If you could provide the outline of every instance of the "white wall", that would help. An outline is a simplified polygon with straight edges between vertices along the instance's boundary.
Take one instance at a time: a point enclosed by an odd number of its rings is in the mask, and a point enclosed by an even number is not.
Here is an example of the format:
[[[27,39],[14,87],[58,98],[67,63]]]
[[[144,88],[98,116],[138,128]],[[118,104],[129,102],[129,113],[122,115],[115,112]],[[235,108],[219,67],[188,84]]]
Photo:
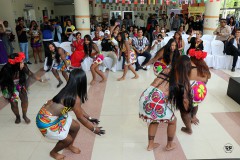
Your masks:
[[[49,18],[53,18],[56,16],[52,15],[51,14],[51,10],[55,11],[54,10],[54,5],[53,1],[49,0],[11,0],[11,1],[13,8],[13,13],[15,18],[17,19],[17,17],[24,17],[24,14],[25,4],[32,4],[35,12],[35,16],[34,17],[36,21],[41,21],[43,19],[43,15],[42,10],[48,10],[48,14]]]
[[[74,5],[58,5],[54,6],[55,17],[56,16],[63,16],[70,15],[68,16],[72,15],[75,15],[75,10]]]

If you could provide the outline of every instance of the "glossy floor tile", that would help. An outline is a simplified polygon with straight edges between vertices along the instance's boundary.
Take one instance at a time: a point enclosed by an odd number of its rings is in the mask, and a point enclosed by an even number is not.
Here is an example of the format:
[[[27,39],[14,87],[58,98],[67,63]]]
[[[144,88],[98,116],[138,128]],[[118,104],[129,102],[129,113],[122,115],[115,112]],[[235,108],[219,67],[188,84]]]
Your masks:
[[[140,70],[138,73],[140,77],[136,81],[130,78],[134,76],[129,70],[125,81],[118,82],[116,79],[122,76],[121,70],[115,73],[108,71],[105,73],[108,78],[107,82],[103,84],[98,83],[94,86],[89,85],[92,77],[90,72],[87,72],[88,81],[88,102],[81,106],[92,116],[100,119],[100,124],[106,131],[106,135],[100,136],[95,135],[82,125],[74,144],[81,148],[81,155],[76,155],[66,150],[60,152],[66,155],[66,160],[73,160],[77,159],[88,160],[171,160],[198,159],[240,158],[240,121],[239,117],[240,111],[240,105],[235,102],[226,95],[228,84],[228,80],[230,76],[240,77],[240,70],[236,70],[234,73],[228,70],[212,70],[212,76],[207,85],[208,90],[208,94],[204,102],[199,105],[199,110],[197,115],[200,121],[198,126],[193,125],[193,135],[188,135],[180,131],[184,125],[181,119],[179,111],[175,112],[177,119],[177,125],[176,136],[173,141],[178,145],[173,151],[166,151],[165,147],[167,140],[167,124],[159,124],[155,142],[161,145],[153,151],[146,151],[148,141],[147,128],[147,124],[138,118],[138,101],[141,94],[155,78],[152,69],[146,71]],[[49,152],[54,146],[56,142],[45,138],[41,135],[35,124],[35,118],[37,113],[43,104],[57,94],[62,88],[56,88],[57,81],[51,73],[45,73],[42,77],[50,80],[46,83],[34,82],[29,89],[29,104],[28,115],[32,122],[28,125],[22,121],[19,125],[14,124],[15,117],[12,112],[9,104],[5,105],[0,101],[0,125],[1,129],[0,136],[0,160],[50,160]],[[34,72],[41,70],[41,64],[34,64],[29,67]],[[231,153],[227,153],[225,146],[230,144],[234,147]],[[75,118],[73,113],[70,114]]]

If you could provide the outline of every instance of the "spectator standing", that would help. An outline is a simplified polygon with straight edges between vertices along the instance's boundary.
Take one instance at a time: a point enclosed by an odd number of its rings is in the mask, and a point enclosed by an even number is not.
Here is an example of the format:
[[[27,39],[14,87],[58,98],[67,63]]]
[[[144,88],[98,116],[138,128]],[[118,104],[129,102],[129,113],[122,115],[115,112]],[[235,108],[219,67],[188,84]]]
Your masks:
[[[53,42],[52,32],[54,29],[49,20],[47,16],[44,16],[43,19],[44,20],[43,24],[41,24],[40,28],[42,33],[43,43],[45,54],[45,58],[49,56],[50,53],[49,48],[49,44]]]
[[[33,52],[35,63],[35,64],[39,63],[37,61],[37,54],[39,58],[39,62],[42,63],[43,63],[42,58],[42,46],[41,33],[40,29],[37,24],[36,21],[32,20],[30,24],[30,28],[29,35],[31,35],[31,46],[33,50]]]
[[[0,19],[0,65],[3,65],[7,63],[8,59],[8,58],[5,46],[4,45],[2,38],[3,34],[5,34],[5,28],[2,21]]]
[[[161,28],[165,28],[166,30],[170,30],[171,29],[170,24],[170,23],[167,19],[167,17],[165,13],[164,15],[163,13],[162,18],[159,22],[160,29]]]
[[[25,56],[25,62],[28,64],[33,64],[29,61],[28,48],[28,42],[27,33],[29,30],[29,28],[26,28],[24,25],[24,21],[22,17],[19,17],[18,20],[18,25],[16,26],[16,30],[18,37],[18,39],[20,47],[21,52],[24,52]]]
[[[177,13],[173,19],[172,26],[172,28],[171,26],[172,30],[177,31],[180,26],[180,19]]]
[[[13,35],[12,30],[11,26],[10,28],[8,22],[9,21],[4,21],[3,23],[5,28],[6,32],[5,32],[7,37],[6,40],[6,45],[7,49],[6,49],[8,54],[12,54],[14,49],[12,43],[15,39],[15,35]]]
[[[67,25],[65,29],[65,34],[68,39],[69,37],[73,32],[75,30],[75,26],[71,24],[73,23],[71,21],[69,18],[67,21]]]
[[[193,25],[193,29],[196,31],[200,31],[203,32],[203,24],[201,20],[199,19],[201,18],[200,15],[197,15],[196,18],[196,20]]]
[[[53,28],[52,35],[54,42],[58,42],[61,43],[62,41],[62,36],[61,38],[62,30],[61,24],[60,26],[56,20],[52,20],[54,21],[52,22]]]

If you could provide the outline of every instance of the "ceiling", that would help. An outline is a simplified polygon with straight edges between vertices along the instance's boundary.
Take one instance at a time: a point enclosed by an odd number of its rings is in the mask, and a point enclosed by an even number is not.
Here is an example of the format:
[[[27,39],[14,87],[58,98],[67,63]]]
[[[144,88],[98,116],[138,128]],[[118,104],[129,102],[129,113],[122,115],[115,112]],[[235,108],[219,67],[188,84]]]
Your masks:
[[[53,0],[55,6],[56,5],[72,5],[74,2],[74,0]],[[93,0],[89,0],[90,2]]]
[[[52,0],[54,1],[54,5],[69,5],[73,4],[74,0]]]

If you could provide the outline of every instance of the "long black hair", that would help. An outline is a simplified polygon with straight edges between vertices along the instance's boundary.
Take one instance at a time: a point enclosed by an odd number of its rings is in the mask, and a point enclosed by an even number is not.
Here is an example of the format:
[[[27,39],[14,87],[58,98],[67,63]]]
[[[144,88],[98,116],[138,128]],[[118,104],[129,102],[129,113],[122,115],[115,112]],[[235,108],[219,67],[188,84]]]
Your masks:
[[[9,93],[9,94],[11,97],[14,91],[14,80],[15,76],[19,76],[19,84],[23,86],[26,86],[26,78],[25,69],[20,70],[20,63],[15,64],[13,65],[9,63],[8,63],[4,65],[0,72],[0,82],[1,90],[7,89]],[[18,53],[14,53],[8,56],[9,59],[16,59],[14,58],[19,56],[19,54]],[[18,73],[19,71],[19,75]]]
[[[48,52],[49,52],[47,58],[48,56],[47,65],[48,66],[52,66],[53,60],[52,55],[55,54],[55,58],[57,63],[60,63],[60,54],[58,52],[58,47],[56,47],[56,45],[52,42],[51,41],[48,45],[48,50],[47,48]],[[54,52],[50,51],[49,46],[52,45],[55,49],[55,51]]]
[[[84,38],[84,50],[85,54],[87,54],[90,58],[91,56],[92,51],[93,47],[93,43],[94,44],[90,35],[85,35]],[[86,39],[91,43],[87,44],[89,45],[85,44],[85,39]]]
[[[64,106],[69,108],[73,108],[78,95],[82,103],[84,103],[87,99],[87,78],[85,72],[81,69],[74,69],[70,74],[69,79],[65,87],[53,98],[53,102],[58,103],[63,103]]]
[[[168,99],[171,104],[177,109],[184,112],[190,112],[192,108],[192,95],[191,88],[189,80],[189,78],[191,71],[191,62],[189,57],[185,55],[179,57],[171,71],[169,81],[169,97]],[[185,109],[184,104],[184,98],[187,98],[189,102],[188,110]],[[185,96],[184,94],[185,92]]]
[[[178,49],[177,43],[172,37],[165,46],[160,49],[157,53],[160,53],[161,51],[165,52],[163,54],[163,58],[164,62],[168,65],[171,63],[175,63],[175,62],[180,55]],[[176,43],[176,47],[174,51],[171,50],[171,47],[172,43],[176,42],[174,43]],[[173,56],[172,59],[171,61],[171,56]],[[157,54],[156,55],[157,57]]]
[[[125,34],[125,32],[119,32],[117,36],[121,36],[121,41],[118,40],[118,39],[117,37],[118,44],[118,45],[121,51],[123,49],[123,45],[124,45],[126,39]]]

